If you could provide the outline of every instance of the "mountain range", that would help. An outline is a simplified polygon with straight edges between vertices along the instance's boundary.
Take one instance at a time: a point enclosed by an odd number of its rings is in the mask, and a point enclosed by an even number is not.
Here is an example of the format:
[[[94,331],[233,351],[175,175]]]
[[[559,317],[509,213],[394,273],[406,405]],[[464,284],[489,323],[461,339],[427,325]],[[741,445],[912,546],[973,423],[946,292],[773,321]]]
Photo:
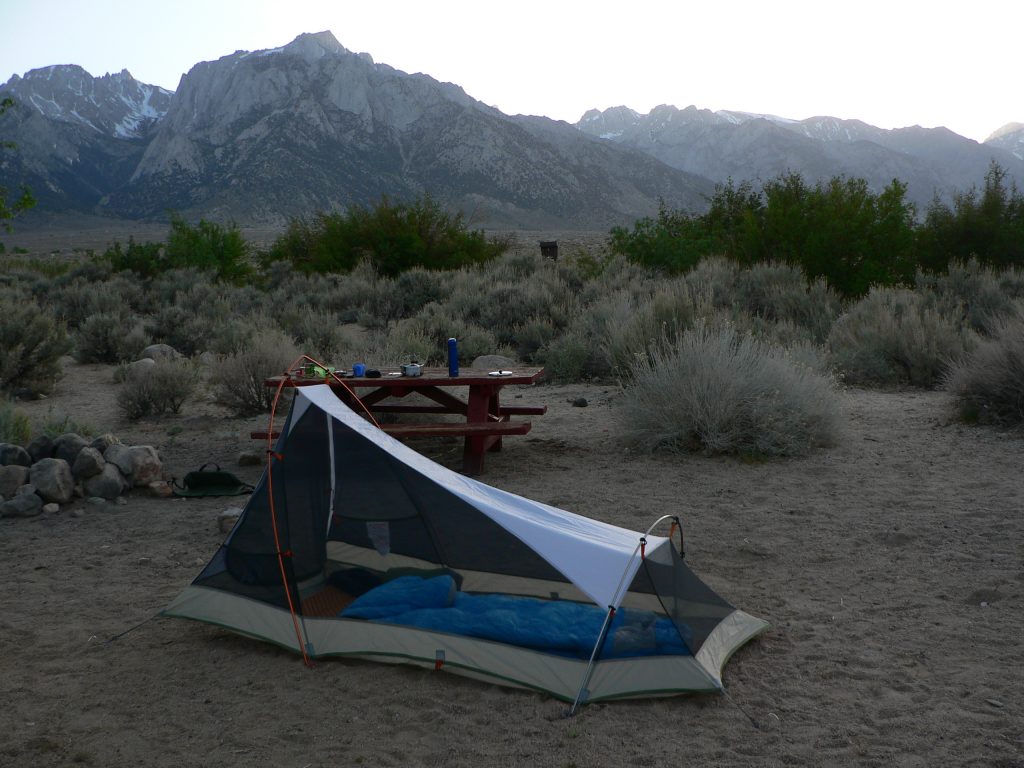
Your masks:
[[[173,93],[135,80],[127,71],[95,78],[76,65],[51,66],[12,77],[0,90],[17,104],[0,117],[0,137],[18,146],[0,155],[0,186],[30,185],[42,211],[90,213],[129,219],[160,219],[171,210],[190,216],[252,224],[282,224],[291,217],[371,203],[385,195],[397,200],[426,193],[461,212],[476,226],[534,229],[605,229],[653,213],[662,201],[671,207],[702,211],[716,184],[729,179],[766,179],[792,169],[811,181],[839,174],[862,177],[879,190],[896,177],[908,184],[908,197],[923,208],[937,195],[945,199],[980,183],[993,159],[1024,187],[1024,124],[1006,125],[981,145],[942,128],[883,130],[861,122],[824,117],[798,121],[771,116],[661,106],[644,116],[624,107],[588,111],[576,125],[535,116],[509,116],[468,96],[460,87],[420,74],[407,74],[344,48],[329,32],[301,35],[283,48],[234,54],[193,66]]]

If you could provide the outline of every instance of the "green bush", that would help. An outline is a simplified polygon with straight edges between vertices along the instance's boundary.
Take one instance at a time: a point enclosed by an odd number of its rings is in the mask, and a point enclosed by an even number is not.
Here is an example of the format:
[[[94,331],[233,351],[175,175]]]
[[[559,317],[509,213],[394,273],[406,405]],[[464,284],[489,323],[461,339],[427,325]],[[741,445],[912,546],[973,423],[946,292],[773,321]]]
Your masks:
[[[252,269],[248,261],[249,247],[235,224],[224,226],[202,219],[193,227],[176,215],[171,221],[171,226],[164,254],[163,265],[164,269],[191,268],[213,272],[220,280],[239,281],[251,275]]]
[[[127,248],[122,248],[121,244],[117,241],[105,251],[99,259],[100,263],[108,265],[116,272],[129,271],[143,278],[151,278],[155,277],[167,268],[165,246],[160,243],[136,243],[133,237],[129,237]]]
[[[136,359],[138,354],[150,343],[137,318],[124,313],[102,313],[90,316],[81,324],[73,334],[73,354],[76,360],[82,363],[117,363]]]
[[[762,457],[803,455],[817,447],[835,444],[840,432],[839,406],[832,380],[795,361],[784,350],[737,333],[729,327],[713,329],[700,325],[680,335],[673,344],[655,348],[651,356],[638,362],[618,413],[619,431],[627,443],[642,450],[697,451]]]
[[[13,400],[5,399],[0,402],[0,442],[25,446],[31,439],[31,426],[27,415],[22,411],[16,408]]]
[[[446,270],[484,262],[496,257],[508,247],[506,242],[486,237],[482,230],[469,230],[460,214],[450,214],[428,195],[408,203],[393,203],[386,196],[372,208],[354,205],[345,213],[320,213],[311,222],[299,219],[293,220],[285,233],[274,243],[267,256],[268,261],[285,260],[304,272],[348,272],[366,257],[380,274],[393,277],[416,266]]]
[[[210,379],[216,401],[237,415],[251,415],[270,411],[275,392],[263,384],[267,378],[284,373],[301,355],[292,338],[276,327],[265,327],[256,330],[245,347],[219,361],[213,370]]]
[[[184,359],[159,360],[153,365],[127,368],[123,383],[117,395],[117,406],[129,420],[134,421],[145,417],[179,413],[185,402],[195,391],[198,381],[198,370],[192,362]]]
[[[1024,339],[1024,319],[1016,318],[1005,323],[996,330],[992,337],[981,341],[971,354],[953,366],[945,382],[946,388],[953,394],[960,417],[966,421],[1007,426],[1016,426],[1024,423]]]
[[[933,388],[939,385],[947,367],[974,347],[977,335],[959,321],[929,308],[925,296],[905,289],[875,288],[835,322],[828,340],[828,345],[836,367],[848,384],[892,386],[908,384],[915,387]]]
[[[864,179],[837,177],[809,186],[798,173],[787,173],[766,182],[756,193],[748,181],[736,186],[731,180],[717,188],[707,213],[698,216],[661,209],[657,219],[641,219],[631,232],[613,228],[610,240],[612,250],[646,266],[677,272],[693,269],[705,255],[722,254],[744,265],[766,262],[780,262],[799,267],[811,279],[823,278],[835,290],[847,296],[863,295],[872,284],[897,284],[912,275],[914,239],[914,207],[904,199],[907,187],[896,179],[880,194],[871,193]]]
[[[49,394],[61,373],[59,360],[70,348],[65,326],[30,298],[22,295],[0,292],[0,391],[12,394],[25,394],[31,396]]]

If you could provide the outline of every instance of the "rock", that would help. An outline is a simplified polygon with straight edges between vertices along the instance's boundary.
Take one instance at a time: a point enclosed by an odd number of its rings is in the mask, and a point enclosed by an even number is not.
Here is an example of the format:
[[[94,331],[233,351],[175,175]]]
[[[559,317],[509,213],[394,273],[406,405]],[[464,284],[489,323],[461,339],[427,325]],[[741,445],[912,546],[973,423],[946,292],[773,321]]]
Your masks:
[[[123,496],[119,496],[114,500],[115,504],[122,506],[126,506],[128,504],[128,500]]]
[[[91,446],[87,446],[80,451],[71,469],[74,479],[81,480],[101,473],[106,463],[100,450]]]
[[[33,439],[26,447],[33,463],[45,458],[49,458],[53,457],[54,451],[54,441],[47,435],[40,435]]]
[[[85,514],[85,510],[81,508],[76,508],[70,512],[70,515],[75,518],[82,518]]]
[[[73,498],[75,483],[70,467],[65,460],[58,458],[48,458],[35,463],[30,469],[30,482],[36,487],[36,491],[45,502],[68,503]]]
[[[89,441],[75,433],[66,433],[61,435],[54,440],[54,449],[53,456],[68,463],[69,467],[73,465],[80,451],[89,445]]]
[[[518,366],[518,361],[501,355],[483,355],[474,359],[471,365],[473,369],[496,370],[506,370]]]
[[[34,493],[20,493],[13,498],[0,504],[0,516],[7,517],[32,517],[41,514],[43,507],[43,502],[41,498]]]
[[[113,435],[108,433],[100,436],[92,440],[89,446],[99,451],[101,455],[112,445],[120,444],[120,439]]]
[[[162,479],[162,464],[158,452],[153,446],[145,445],[140,445],[129,448],[132,464],[131,471],[127,475],[134,487],[147,486],[151,483]]]
[[[114,464],[126,476],[130,476],[133,464],[132,454],[129,446],[124,445],[120,443],[116,443],[109,446],[103,453],[103,457],[106,462]]]
[[[264,451],[244,451],[239,454],[237,462],[239,466],[258,466],[263,464],[266,455]]]
[[[151,359],[155,361],[162,360],[173,360],[184,356],[169,345],[165,344],[154,344],[144,348],[140,354],[140,358],[147,359]]]
[[[100,473],[84,480],[82,486],[84,493],[89,497],[88,502],[93,503],[92,499],[98,497],[102,499],[111,500],[116,498],[129,488],[129,484],[115,463],[108,462]]]
[[[569,401],[573,407],[588,407],[588,402],[585,397],[577,397],[569,400]]]
[[[42,510],[42,514],[57,514],[60,510],[60,505],[56,503],[51,502],[43,505]]]
[[[127,364],[125,372],[129,380],[134,380],[149,374],[156,365],[156,360],[152,358],[144,358]]]
[[[99,506],[107,504],[107,499],[100,496],[91,496],[86,499],[86,503],[93,506]]]
[[[168,482],[162,480],[149,483],[147,486],[151,495],[161,498],[168,498],[173,496],[173,489]]]
[[[30,483],[26,483],[20,487],[16,490],[15,496],[26,495],[31,495],[36,494],[36,487]]]
[[[20,465],[0,466],[0,496],[6,498],[10,498],[14,496],[18,488],[26,484],[29,480],[30,471],[29,467]]]
[[[18,465],[27,467],[32,465],[32,459],[29,453],[22,447],[14,444],[6,443],[0,443],[0,466],[7,466]]]
[[[211,367],[219,363],[218,357],[216,354],[210,351],[204,351],[195,358],[200,365],[206,367]]]
[[[235,525],[243,510],[237,506],[223,510],[218,516],[218,527],[221,533],[229,533]]]

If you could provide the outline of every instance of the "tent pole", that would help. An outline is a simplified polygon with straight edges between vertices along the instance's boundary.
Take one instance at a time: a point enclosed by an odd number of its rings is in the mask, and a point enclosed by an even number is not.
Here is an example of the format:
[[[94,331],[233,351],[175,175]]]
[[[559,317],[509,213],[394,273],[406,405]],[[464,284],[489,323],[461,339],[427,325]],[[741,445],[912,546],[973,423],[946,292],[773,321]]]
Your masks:
[[[569,717],[573,716],[586,696],[588,685],[592,676],[598,655],[607,637],[614,616],[616,611],[615,607],[610,606],[597,641],[591,655],[587,669],[579,690],[568,714]]]

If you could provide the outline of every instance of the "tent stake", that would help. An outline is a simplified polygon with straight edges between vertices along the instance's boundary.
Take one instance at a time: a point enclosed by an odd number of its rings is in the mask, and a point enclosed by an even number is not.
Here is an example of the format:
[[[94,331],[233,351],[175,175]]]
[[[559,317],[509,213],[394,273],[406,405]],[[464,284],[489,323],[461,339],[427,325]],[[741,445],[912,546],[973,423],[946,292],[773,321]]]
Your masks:
[[[568,714],[569,717],[574,716],[579,706],[587,696],[587,687],[590,681],[596,663],[597,657],[606,639],[614,616],[616,611],[615,607],[610,606],[597,641],[591,655],[586,672],[577,695]]]

